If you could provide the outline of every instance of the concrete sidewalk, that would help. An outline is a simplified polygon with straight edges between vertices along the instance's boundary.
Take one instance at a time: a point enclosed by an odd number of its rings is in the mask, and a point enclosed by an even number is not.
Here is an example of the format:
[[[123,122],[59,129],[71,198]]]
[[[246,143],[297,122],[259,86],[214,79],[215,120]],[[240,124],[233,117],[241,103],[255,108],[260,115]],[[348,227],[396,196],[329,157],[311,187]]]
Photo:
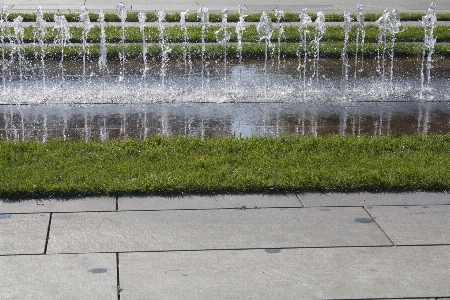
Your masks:
[[[445,193],[411,193],[389,194],[356,193],[347,194],[223,195],[218,196],[152,197],[90,198],[65,201],[59,200],[33,200],[13,203],[0,201],[0,299],[268,299],[443,299],[450,296],[450,195]]]
[[[183,1],[175,0],[133,0],[129,1],[123,1],[129,11],[158,11],[162,9],[167,12],[178,12],[188,10],[194,13],[201,7],[208,7],[210,11],[220,11],[226,8],[231,12],[237,12],[239,5],[242,5],[248,13],[253,13],[265,11],[272,11],[277,7],[285,11],[294,12],[299,12],[304,8],[308,8],[309,11],[314,13],[321,10],[327,13],[335,12],[342,13],[347,9],[355,13],[357,4],[362,4],[364,12],[381,13],[387,8],[391,10],[395,8],[400,12],[417,12],[424,13],[429,7],[432,1],[430,0],[398,0],[393,2],[389,0],[380,0],[376,1],[368,0],[319,0],[315,1],[303,0],[283,0],[279,1],[267,0],[250,1],[246,0],[241,1],[231,0],[224,1],[212,0],[187,0]],[[17,0],[3,2],[11,8],[11,12],[24,11],[22,12],[35,11],[39,5],[46,11],[58,11],[62,12],[73,11],[79,11],[82,5],[86,5],[89,10],[93,12],[102,8],[105,12],[114,12],[116,5],[121,1],[111,2],[107,2],[103,0],[80,0],[76,1],[36,0]],[[446,13],[450,12],[450,1],[444,1],[436,1],[438,13]]]

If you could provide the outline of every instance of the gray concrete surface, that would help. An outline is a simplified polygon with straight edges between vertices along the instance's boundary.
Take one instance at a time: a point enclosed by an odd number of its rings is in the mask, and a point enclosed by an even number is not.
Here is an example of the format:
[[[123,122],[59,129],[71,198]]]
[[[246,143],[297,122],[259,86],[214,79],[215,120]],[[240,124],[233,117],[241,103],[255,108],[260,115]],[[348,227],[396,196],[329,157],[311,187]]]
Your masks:
[[[367,208],[369,212],[386,233],[396,245],[410,245],[433,244],[445,244],[450,245],[450,205],[441,206],[425,205],[423,206],[413,206],[391,207],[380,206]]]
[[[125,253],[119,255],[121,273],[120,282],[122,288],[121,299],[145,299],[150,295],[156,299],[341,299],[423,297],[428,295],[445,296],[450,295],[450,286],[447,281],[450,276],[450,246],[442,246],[429,248],[421,247],[400,248],[394,247],[372,248],[286,249],[277,252],[261,250],[234,251],[184,252],[152,253]]]
[[[8,256],[0,257],[0,299],[44,299],[48,300],[53,299],[62,299],[117,300],[117,275],[116,254],[72,254],[70,255]]]
[[[246,210],[234,209],[230,210],[168,211],[153,212],[141,211],[125,211],[114,213],[97,213],[53,214],[48,249],[48,253],[122,252],[135,251],[148,251],[226,249],[265,248],[348,246],[384,246],[392,244],[362,208],[311,208],[309,209],[252,209]]]
[[[194,13],[198,8],[207,6],[212,11],[220,11],[226,8],[230,11],[238,11],[238,5],[242,5],[248,13],[267,11],[272,11],[277,7],[286,11],[299,12],[304,8],[308,8],[312,13],[321,10],[325,12],[337,12],[341,13],[347,9],[355,13],[357,4],[362,4],[365,11],[380,13],[386,8],[391,10],[395,8],[400,12],[425,12],[430,5],[431,0],[397,0],[395,1],[383,0],[374,1],[370,0],[319,0],[315,1],[307,0],[283,0],[279,1],[267,0],[249,1],[244,0],[240,1],[236,0],[221,1],[217,0],[189,0],[185,1],[171,0],[155,0],[151,1],[141,0],[134,0],[130,1],[123,1],[128,10],[139,11],[157,11],[162,9],[169,12],[189,10]],[[120,1],[108,2],[101,0],[82,0],[66,2],[52,0],[18,0],[14,1],[4,1],[8,6],[12,7],[12,11],[31,11],[36,10],[39,5],[46,11],[78,11],[84,3],[91,11],[100,9],[113,12],[116,6]],[[439,12],[450,12],[450,1],[436,1]]]
[[[115,198],[80,201],[43,201],[45,210],[35,200],[16,203],[0,203],[0,299],[119,299],[134,299],[344,299],[450,299],[450,238],[450,206],[447,193],[355,193],[350,194],[244,195],[188,196],[177,198],[151,197],[119,197],[115,211]]]
[[[44,252],[48,228],[49,218],[49,214],[6,214],[0,213],[0,255],[13,254],[43,254]]]
[[[156,196],[150,197],[121,197],[118,202],[118,206],[119,210],[159,210],[182,209],[207,209],[230,208],[247,208],[286,207],[303,207],[295,194],[271,195],[259,195],[191,195],[176,197],[160,197]]]
[[[405,193],[379,193],[361,192],[359,193],[299,193],[298,196],[299,199],[305,207],[336,206],[372,206],[381,205],[385,206],[398,205],[404,205],[408,206],[413,205],[430,205],[443,204],[450,205],[450,194],[448,193],[411,192]]]
[[[115,197],[87,197],[89,198],[69,199],[38,199],[18,201],[10,201],[0,200],[0,213],[27,213],[50,212],[67,212],[90,211],[116,211],[116,201]]]

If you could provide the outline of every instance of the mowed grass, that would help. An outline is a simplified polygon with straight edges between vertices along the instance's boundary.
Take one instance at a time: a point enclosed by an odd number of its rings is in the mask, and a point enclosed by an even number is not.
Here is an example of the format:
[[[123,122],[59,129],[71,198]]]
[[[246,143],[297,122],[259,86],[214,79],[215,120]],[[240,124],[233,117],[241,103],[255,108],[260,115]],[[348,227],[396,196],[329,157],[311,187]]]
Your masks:
[[[91,195],[154,194],[270,192],[314,191],[382,191],[431,190],[448,191],[450,187],[450,135],[444,135],[423,137],[418,135],[395,137],[345,137],[337,136],[315,137],[259,137],[245,138],[221,137],[206,139],[187,137],[156,137],[145,140],[73,141],[54,140],[43,143],[0,141],[0,198],[12,199],[38,197],[69,197]]]

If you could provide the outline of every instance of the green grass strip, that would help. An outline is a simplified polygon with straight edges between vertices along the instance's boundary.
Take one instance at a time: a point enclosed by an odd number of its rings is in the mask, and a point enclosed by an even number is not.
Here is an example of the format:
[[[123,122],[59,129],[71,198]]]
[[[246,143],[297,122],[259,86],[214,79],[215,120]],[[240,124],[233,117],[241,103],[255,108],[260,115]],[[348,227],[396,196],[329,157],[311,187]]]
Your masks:
[[[421,57],[423,52],[423,48],[422,44],[414,43],[396,43],[394,49],[395,57]],[[342,54],[343,42],[329,42],[320,44],[320,58],[327,58],[340,59]],[[245,59],[264,59],[265,55],[265,45],[260,43],[245,43],[242,48],[242,57]],[[82,45],[76,44],[74,45],[66,46],[64,50],[64,60],[78,61],[82,59],[83,55]],[[281,46],[281,57],[284,59],[293,59],[298,58],[299,43],[283,43]],[[205,53],[207,59],[223,59],[224,53],[224,47],[216,43],[206,44]],[[129,59],[142,59],[142,44],[125,44],[125,56]],[[446,43],[444,44],[435,44],[435,50],[434,59],[442,59],[450,57],[450,44]],[[120,44],[107,45],[107,61],[120,60],[122,48]],[[45,60],[61,60],[61,46],[47,46],[45,49]],[[159,61],[161,58],[161,47],[157,44],[150,44],[147,48],[147,58]],[[25,46],[23,53],[27,60],[40,59],[40,49],[36,46]],[[364,58],[373,58],[377,57],[378,50],[378,45],[373,43],[366,43],[364,47]],[[179,44],[171,45],[172,50],[168,55],[170,60],[179,60],[183,58],[183,46]],[[87,58],[90,60],[97,60],[100,55],[100,45],[91,45],[87,47]],[[201,44],[191,44],[188,48],[191,59],[201,59]],[[227,47],[227,57],[230,59],[238,59],[239,55],[237,44],[229,44]],[[269,52],[269,59],[277,60],[278,47],[277,43],[273,45]],[[349,43],[347,52],[349,57],[355,57],[356,45],[353,43]],[[310,44],[307,49],[309,57],[313,57],[314,50]],[[5,54],[8,58],[11,52],[11,48],[5,48]],[[14,52],[14,57],[18,54]]]
[[[35,13],[15,13],[17,12],[8,14],[8,21],[13,21],[17,16],[22,16],[24,22],[36,22],[36,17]],[[425,14],[426,8],[424,6],[424,13],[400,13],[400,19],[403,21],[420,21]],[[325,16],[325,22],[344,22],[344,17],[342,13],[327,13]],[[300,18],[299,13],[289,12],[285,12],[284,17],[280,20],[283,22],[299,22]],[[80,22],[80,14],[76,12],[64,13],[66,14],[57,13],[57,15],[64,15],[68,22]],[[373,22],[379,19],[382,15],[382,13],[369,13],[364,14],[365,21]],[[180,13],[167,13],[165,18],[167,22],[180,22]],[[245,22],[260,22],[261,13],[252,13],[245,17]],[[222,21],[221,14],[217,12],[210,12],[209,17],[209,21],[212,23],[217,23]],[[105,13],[105,22],[121,22],[120,18],[114,13]],[[129,12],[127,15],[126,22],[138,22],[138,12]],[[158,19],[156,12],[146,12],[146,22],[156,22]],[[196,11],[190,13],[185,20],[188,22],[199,22],[200,20],[197,16]],[[450,21],[450,13],[439,13],[436,15],[438,21]],[[235,23],[239,21],[239,14],[232,12],[228,14],[228,22]],[[54,17],[55,13],[45,12],[43,17],[48,22],[54,22]],[[92,22],[97,22],[99,18],[98,13],[89,13],[89,17]],[[272,21],[275,22],[276,18],[274,14],[269,12],[268,14]],[[316,18],[316,13],[309,13],[309,14],[313,22]],[[351,17],[356,21],[356,14],[352,14]]]
[[[450,136],[442,135],[425,137],[416,135],[396,137],[345,137],[337,136],[315,137],[254,137],[245,139],[222,137],[206,139],[187,137],[155,137],[145,140],[114,140],[105,142],[95,141],[91,142],[54,140],[43,143],[37,142],[0,142],[0,197],[9,199],[39,197],[70,197],[88,195],[213,193],[320,191],[410,191],[427,190],[446,191],[450,189]]]
[[[400,31],[395,37],[398,42],[423,42],[424,38],[424,29],[420,26],[402,26]],[[343,26],[334,25],[332,26],[327,26],[325,33],[320,42],[327,42],[344,41],[345,35]],[[184,31],[177,25],[166,27],[166,37],[168,42],[173,43],[180,43],[184,42]],[[301,42],[300,35],[298,26],[286,25],[284,28],[284,32],[281,38],[282,42]],[[108,26],[105,28],[106,40],[107,43],[120,43],[122,39],[122,32],[120,26]],[[125,27],[125,43],[140,43],[142,40],[142,35],[139,27],[133,26]],[[435,26],[434,35],[438,43],[446,43],[450,42],[450,26]],[[379,30],[378,25],[370,24],[365,26],[365,43],[377,43]],[[259,42],[259,39],[256,25],[252,24],[247,26],[243,33],[242,42]],[[188,36],[189,43],[200,43],[202,30],[199,25],[187,26]],[[157,26],[146,26],[145,31],[145,38],[148,43],[158,43],[160,38]],[[70,43],[82,43],[83,28],[80,26],[70,26]],[[93,26],[88,33],[86,38],[88,43],[100,43],[100,26]],[[208,27],[205,33],[205,42],[210,43],[216,43],[217,41],[215,32],[221,27],[218,25],[213,25]],[[36,43],[35,28],[31,26],[26,26],[24,32],[24,43]],[[50,26],[46,32],[44,41],[47,43],[52,43],[58,40],[58,31]],[[315,37],[317,29],[313,26],[308,26],[307,42],[311,42]],[[234,43],[238,41],[237,35],[233,27],[229,27],[230,42]],[[354,25],[349,33],[349,40],[352,41],[356,40],[357,30],[357,26]],[[5,43],[14,40],[14,31],[10,27],[10,34],[4,38]],[[279,38],[276,29],[271,38],[272,42],[276,42]]]

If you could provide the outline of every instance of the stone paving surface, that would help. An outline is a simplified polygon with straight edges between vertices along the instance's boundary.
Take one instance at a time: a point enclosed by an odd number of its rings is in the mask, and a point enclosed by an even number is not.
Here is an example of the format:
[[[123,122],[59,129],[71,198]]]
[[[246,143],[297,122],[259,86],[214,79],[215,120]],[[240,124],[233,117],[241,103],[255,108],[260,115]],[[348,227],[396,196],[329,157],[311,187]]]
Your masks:
[[[0,255],[19,254],[43,254],[45,247],[48,229],[49,218],[50,214],[14,214],[2,213],[0,216]]]
[[[428,248],[424,247],[401,248],[395,247],[371,248],[286,249],[275,251],[263,250],[191,252],[135,253],[119,254],[121,272],[120,281],[123,292],[120,299],[145,299],[149,294],[158,299],[324,299],[344,299],[421,297],[430,295],[445,296],[450,294],[450,284],[441,284],[447,281],[450,275],[450,246]]]
[[[0,299],[258,299],[450,299],[450,193],[331,193],[326,194],[242,195],[218,195],[210,196],[90,198],[68,200],[35,200],[16,203],[0,200]]]
[[[0,280],[2,288],[0,291],[0,299],[72,299],[76,300],[85,299],[91,300],[96,299],[100,300],[107,299],[117,299],[117,279],[116,254],[90,254],[50,255],[35,255],[31,256],[27,255],[17,256],[0,256]]]
[[[178,12],[188,10],[195,13],[200,7],[208,7],[210,11],[220,11],[226,8],[230,11],[238,11],[238,5],[242,5],[248,13],[267,11],[272,11],[277,7],[285,11],[298,12],[307,7],[311,13],[321,10],[327,13],[330,12],[342,13],[347,9],[355,13],[357,4],[362,4],[365,11],[369,12],[382,13],[385,8],[391,9],[396,9],[400,12],[425,12],[431,4],[432,0],[397,0],[395,1],[383,0],[374,1],[370,0],[318,0],[314,1],[304,0],[282,0],[274,2],[273,0],[262,0],[254,1],[244,0],[240,1],[236,0],[221,1],[217,0],[186,0],[182,1],[176,0],[132,0],[128,1],[123,1],[129,11],[157,11],[162,10],[170,12]],[[46,11],[58,11],[62,12],[73,11],[79,11],[82,5],[86,5],[86,7],[92,11],[102,9],[107,12],[114,12],[116,5],[121,1],[108,2],[101,0],[58,1],[54,0],[16,0],[14,1],[5,1],[5,4],[12,8],[11,11],[35,11],[39,5]],[[438,12],[450,12],[450,1],[436,1]]]
[[[311,208],[309,209],[253,209],[249,210],[235,209],[169,211],[153,212],[141,211],[106,213],[53,214],[48,249],[48,253],[122,252],[135,251],[161,251],[184,250],[224,249],[310,247],[343,246],[383,246],[392,244],[362,208]]]

